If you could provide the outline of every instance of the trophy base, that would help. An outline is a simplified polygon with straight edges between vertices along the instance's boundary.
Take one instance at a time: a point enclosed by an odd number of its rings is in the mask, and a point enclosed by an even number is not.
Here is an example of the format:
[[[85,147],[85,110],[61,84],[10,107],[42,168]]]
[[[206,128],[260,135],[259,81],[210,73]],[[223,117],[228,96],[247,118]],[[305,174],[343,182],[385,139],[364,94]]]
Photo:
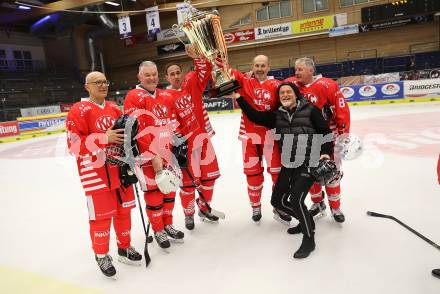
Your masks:
[[[210,97],[212,98],[216,97],[219,98],[223,96],[227,95],[241,88],[237,80],[232,80],[230,81],[225,83],[217,87],[210,90]]]

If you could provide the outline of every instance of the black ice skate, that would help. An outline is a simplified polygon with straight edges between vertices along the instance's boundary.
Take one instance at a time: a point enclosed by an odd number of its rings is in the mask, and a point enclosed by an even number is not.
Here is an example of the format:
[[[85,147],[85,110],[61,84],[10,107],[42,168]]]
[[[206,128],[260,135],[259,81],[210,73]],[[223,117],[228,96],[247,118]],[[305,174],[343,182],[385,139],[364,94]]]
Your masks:
[[[273,209],[273,214],[274,212],[273,218],[277,221],[284,225],[289,226],[290,224],[291,218],[292,220],[291,216],[279,210],[275,209]]]
[[[165,231],[170,239],[172,241],[178,243],[182,243],[184,242],[183,237],[184,239],[184,234],[183,232],[176,229],[175,229],[173,225],[165,225]]]
[[[194,217],[193,215],[187,215],[189,216],[185,216],[185,227],[189,230],[193,230],[195,226]]]
[[[200,217],[200,212],[201,210],[203,214],[208,214],[212,216],[214,220],[208,220],[212,222],[217,222],[220,218],[223,219],[225,219],[225,215],[223,212],[213,209],[206,201],[201,199],[202,198],[197,198],[196,201],[197,205],[199,208],[199,215]],[[202,218],[202,220],[207,220],[206,218]]]
[[[96,255],[95,254],[95,259],[97,262],[100,269],[105,276],[113,278],[116,278],[116,270],[112,263],[112,259],[110,255],[106,254],[105,253],[104,257],[99,257]]]
[[[156,241],[161,248],[165,250],[169,248],[170,246],[170,241],[168,240],[167,233],[164,231],[166,230],[160,230],[162,231],[154,232],[154,236],[156,240]]]
[[[300,259],[308,257],[313,250],[314,252],[315,247],[314,234],[313,234],[309,237],[303,234],[303,238],[302,243],[299,249],[295,252],[293,257],[297,259]]]
[[[259,223],[262,217],[261,208],[261,206],[257,206],[259,207],[252,207],[252,219],[255,223]]]
[[[326,205],[323,198],[323,200],[319,201],[321,202],[313,203],[309,211],[310,215],[315,218],[320,218],[326,216],[326,211],[325,213],[326,207]]]
[[[198,214],[202,221],[210,223],[218,223],[219,218],[216,216],[210,213],[208,210],[204,211],[199,209]]]
[[[294,227],[289,228],[287,231],[288,234],[297,234],[302,233],[302,230],[299,224]]]
[[[118,248],[118,261],[129,265],[133,265],[140,266],[141,264],[142,259],[142,255],[137,252],[132,246],[129,247],[125,249],[121,248]]]
[[[339,223],[343,223],[345,221],[345,217],[341,210],[339,209],[341,208],[334,208],[336,209],[331,208],[331,212],[333,217],[335,221]]]

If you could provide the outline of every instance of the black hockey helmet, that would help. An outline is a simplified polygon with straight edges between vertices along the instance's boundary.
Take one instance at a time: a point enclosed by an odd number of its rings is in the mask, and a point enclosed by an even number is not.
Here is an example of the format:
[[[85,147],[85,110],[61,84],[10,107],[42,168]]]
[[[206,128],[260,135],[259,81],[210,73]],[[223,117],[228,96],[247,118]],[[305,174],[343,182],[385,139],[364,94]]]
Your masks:
[[[340,173],[334,161],[329,159],[321,159],[319,162],[317,167],[312,167],[310,173],[314,178],[316,182],[323,186],[327,185],[330,183],[338,177]]]
[[[127,137],[129,134],[132,141],[138,133],[138,122],[136,118],[128,115],[129,114],[125,114],[121,116],[115,121],[115,122],[112,128],[113,129],[124,129],[124,133]]]
[[[126,114],[124,114],[117,119],[111,129],[124,129],[124,132],[126,139],[123,144],[119,145],[115,144],[110,144],[105,148],[106,156],[106,161],[113,165],[117,165],[121,166],[125,164],[126,157],[138,156],[139,154],[135,138],[138,132],[138,123],[137,119]]]

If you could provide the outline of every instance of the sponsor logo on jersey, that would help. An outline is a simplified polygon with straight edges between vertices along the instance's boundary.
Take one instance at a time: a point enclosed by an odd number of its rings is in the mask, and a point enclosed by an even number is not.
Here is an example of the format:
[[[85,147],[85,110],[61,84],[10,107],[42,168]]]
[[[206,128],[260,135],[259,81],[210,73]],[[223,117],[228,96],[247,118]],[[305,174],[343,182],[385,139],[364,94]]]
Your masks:
[[[95,231],[94,233],[94,237],[97,238],[104,238],[109,236],[110,232],[108,231]]]
[[[92,109],[91,106],[84,104],[86,103],[81,103],[79,107],[80,115],[81,117],[85,116],[85,115],[88,111]]]
[[[130,236],[130,231],[126,230],[126,231],[121,232],[121,235],[125,237],[128,236]]]
[[[191,97],[190,95],[184,95],[180,97],[179,97],[175,103],[177,109],[182,110],[184,110],[192,106],[192,102]]]
[[[365,85],[359,89],[359,94],[362,96],[366,97],[373,96],[375,93],[376,95],[377,89],[373,86],[369,85]]]
[[[152,213],[152,216],[155,217],[161,217],[162,216],[162,212],[158,212],[156,213]]]
[[[167,91],[163,91],[160,93],[161,95],[162,96],[172,97],[172,94],[169,92]]]
[[[104,115],[106,116],[102,116],[97,119],[95,125],[97,128],[98,129],[104,132],[108,129],[113,126],[115,119],[112,117],[108,115]]]
[[[341,91],[343,95],[345,98],[349,98],[353,96],[355,92],[352,88],[348,87],[345,87],[341,88]]]
[[[124,207],[124,208],[132,206],[135,206],[136,204],[136,200],[131,200],[133,201],[125,202],[121,205]]]
[[[394,83],[389,83],[391,84],[386,84],[382,86],[381,90],[383,94],[388,95],[393,95],[397,94],[400,90],[400,86],[398,84]]]

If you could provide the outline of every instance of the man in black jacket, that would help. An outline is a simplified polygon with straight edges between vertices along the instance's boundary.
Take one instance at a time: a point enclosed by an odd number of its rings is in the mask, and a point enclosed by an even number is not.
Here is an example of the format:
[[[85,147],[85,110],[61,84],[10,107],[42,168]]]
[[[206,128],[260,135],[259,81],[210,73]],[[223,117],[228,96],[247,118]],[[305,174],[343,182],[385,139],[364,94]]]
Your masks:
[[[253,108],[238,93],[234,93],[229,96],[235,99],[246,115],[252,122],[262,125],[270,129],[275,128],[278,137],[281,155],[282,168],[272,193],[271,204],[276,208],[298,219],[299,225],[288,230],[289,234],[303,233],[303,238],[301,246],[294,254],[294,258],[305,258],[315,249],[314,230],[314,222],[304,202],[309,190],[315,180],[310,174],[310,167],[316,167],[320,159],[329,159],[332,152],[332,137],[331,132],[320,110],[301,96],[299,89],[293,83],[282,83],[278,88],[277,92],[281,105],[277,110],[269,112],[258,111]]]

